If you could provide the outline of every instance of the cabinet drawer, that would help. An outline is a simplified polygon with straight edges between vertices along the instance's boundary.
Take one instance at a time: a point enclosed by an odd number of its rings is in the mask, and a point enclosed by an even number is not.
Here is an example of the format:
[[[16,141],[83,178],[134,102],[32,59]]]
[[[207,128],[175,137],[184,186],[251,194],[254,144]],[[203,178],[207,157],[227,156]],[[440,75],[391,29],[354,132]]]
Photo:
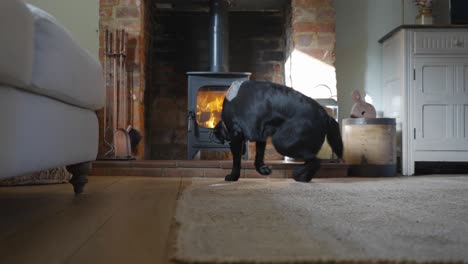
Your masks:
[[[464,54],[462,53],[468,54],[468,32],[453,31],[453,32],[448,31],[442,32],[438,32],[420,31],[418,32],[414,32],[414,53],[417,54]]]

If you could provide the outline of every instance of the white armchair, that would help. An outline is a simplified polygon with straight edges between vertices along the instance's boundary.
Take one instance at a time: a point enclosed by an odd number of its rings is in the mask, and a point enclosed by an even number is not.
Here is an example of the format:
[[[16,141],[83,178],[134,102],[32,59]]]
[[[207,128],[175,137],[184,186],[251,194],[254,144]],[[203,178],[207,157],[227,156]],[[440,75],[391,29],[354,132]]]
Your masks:
[[[104,105],[105,91],[100,62],[78,45],[71,35],[55,18],[43,11],[25,3],[21,0],[0,0],[0,178],[13,177],[32,172],[56,167],[65,166],[73,175],[71,182],[76,193],[82,192],[90,166],[90,162],[96,159],[98,148],[98,137],[99,131],[98,120],[95,112]]]

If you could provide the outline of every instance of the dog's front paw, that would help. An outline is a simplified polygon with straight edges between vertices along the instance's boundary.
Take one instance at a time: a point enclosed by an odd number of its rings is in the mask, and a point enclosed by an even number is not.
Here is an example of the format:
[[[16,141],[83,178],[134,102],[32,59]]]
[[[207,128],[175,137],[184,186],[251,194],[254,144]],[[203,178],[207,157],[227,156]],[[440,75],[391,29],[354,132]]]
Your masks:
[[[295,180],[299,182],[304,182],[306,183],[311,181],[312,177],[305,175],[296,175],[295,177],[294,175],[294,180]]]
[[[256,171],[262,175],[269,175],[273,172],[272,171],[271,167],[264,164],[258,166],[254,166],[256,167]]]
[[[240,175],[236,175],[238,176],[232,174],[228,174],[225,178],[225,181],[236,181],[238,180]]]
[[[295,168],[293,173],[293,177],[296,181],[301,182],[310,182],[317,171],[319,167],[318,166],[314,166],[314,164],[305,164],[307,165],[302,165]]]

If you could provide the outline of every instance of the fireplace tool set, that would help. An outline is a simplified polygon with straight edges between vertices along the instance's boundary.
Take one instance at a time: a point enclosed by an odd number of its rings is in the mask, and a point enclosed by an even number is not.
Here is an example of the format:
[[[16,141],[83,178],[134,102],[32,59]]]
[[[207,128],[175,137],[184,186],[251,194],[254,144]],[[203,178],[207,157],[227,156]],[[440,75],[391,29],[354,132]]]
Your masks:
[[[134,99],[133,88],[130,94],[128,87],[127,56],[127,35],[124,29],[117,29],[113,31],[106,29],[104,43],[104,75],[106,86],[106,97],[103,116],[103,137],[106,151],[104,155],[106,158],[121,159],[135,159],[132,155],[132,146],[136,145],[134,141],[139,141],[139,134],[133,127],[133,103]],[[132,103],[130,107],[131,111],[130,116],[131,120],[129,123],[129,115],[128,108],[130,98]]]

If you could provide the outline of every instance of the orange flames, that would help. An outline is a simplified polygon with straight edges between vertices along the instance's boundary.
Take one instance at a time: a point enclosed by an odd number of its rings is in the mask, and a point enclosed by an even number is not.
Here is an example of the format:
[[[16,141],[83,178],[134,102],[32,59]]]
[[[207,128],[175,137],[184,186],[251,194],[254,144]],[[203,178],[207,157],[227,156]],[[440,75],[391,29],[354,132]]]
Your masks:
[[[221,119],[221,114],[223,102],[227,91],[205,91],[199,90],[197,94],[197,111],[196,118],[198,125],[209,128],[214,128]]]

